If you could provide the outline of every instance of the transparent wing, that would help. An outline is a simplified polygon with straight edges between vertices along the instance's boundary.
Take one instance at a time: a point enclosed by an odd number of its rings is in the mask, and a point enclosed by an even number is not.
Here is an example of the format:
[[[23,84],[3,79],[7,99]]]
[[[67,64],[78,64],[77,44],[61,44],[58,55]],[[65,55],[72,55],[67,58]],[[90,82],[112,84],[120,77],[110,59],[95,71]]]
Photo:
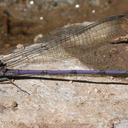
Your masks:
[[[125,15],[114,16],[98,21],[87,26],[86,26],[82,24],[74,25],[67,27],[62,28],[54,31],[49,34],[42,39],[41,43],[31,45],[20,49],[16,49],[13,51],[8,55],[3,57],[2,60],[5,63],[7,63],[8,67],[12,68],[23,63],[27,63],[31,62],[34,58],[41,57],[42,62],[52,58],[53,59],[59,58],[60,59],[65,58],[63,57],[76,56],[76,54],[78,58],[82,57],[81,51],[82,51],[86,52],[82,54],[86,54],[89,48],[90,49],[103,45],[112,41],[113,39],[118,37],[124,35],[128,34],[128,18],[127,14],[123,14]]]

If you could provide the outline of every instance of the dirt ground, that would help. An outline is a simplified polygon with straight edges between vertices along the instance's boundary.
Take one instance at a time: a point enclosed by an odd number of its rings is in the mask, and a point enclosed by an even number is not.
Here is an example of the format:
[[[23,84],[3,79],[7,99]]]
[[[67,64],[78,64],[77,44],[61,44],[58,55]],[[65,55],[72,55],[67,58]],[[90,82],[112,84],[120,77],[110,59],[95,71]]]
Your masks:
[[[33,6],[27,5],[25,4],[25,0],[19,0],[19,2],[10,4],[5,3],[0,5],[0,42],[1,48],[0,52],[2,53],[6,53],[5,48],[8,49],[11,47],[15,47],[18,44],[28,44],[32,43],[34,39],[37,35],[42,34],[44,35],[53,30],[57,28],[62,27],[65,25],[74,23],[78,23],[86,21],[94,21],[101,18],[112,15],[121,13],[127,11],[128,4],[128,0],[117,1],[119,0],[112,0],[114,1],[109,0],[101,2],[98,6],[91,4],[87,1],[83,3],[83,0],[79,0],[73,4],[62,4],[54,3],[54,2],[49,5],[48,4],[45,8],[45,4],[41,9],[39,5],[38,6],[34,5]],[[79,4],[79,8],[74,7]],[[43,18],[43,20],[40,19]]]

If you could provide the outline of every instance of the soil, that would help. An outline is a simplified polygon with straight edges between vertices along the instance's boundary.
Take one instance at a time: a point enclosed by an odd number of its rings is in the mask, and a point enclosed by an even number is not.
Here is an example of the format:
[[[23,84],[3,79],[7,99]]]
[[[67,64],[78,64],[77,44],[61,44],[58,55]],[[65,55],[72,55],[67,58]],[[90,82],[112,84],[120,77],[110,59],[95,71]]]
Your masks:
[[[36,35],[41,34],[45,35],[46,34],[51,31],[55,29],[63,26],[69,24],[75,23],[79,23],[85,21],[94,21],[100,18],[101,18],[112,15],[121,13],[127,11],[128,4],[127,0],[117,1],[119,0],[110,1],[106,1],[100,5],[98,6],[91,5],[89,2],[84,2],[81,0],[73,4],[60,4],[54,3],[46,8],[47,7],[43,8],[42,6],[41,10],[38,6],[36,8],[35,6],[29,7],[25,4],[25,0],[23,1],[21,0],[22,2],[4,5],[0,3],[0,21],[1,19],[0,28],[0,37],[1,53],[6,52],[4,48],[9,49],[10,47],[14,47],[18,44],[29,44],[32,42]],[[79,8],[75,8],[76,3],[77,4],[81,5],[80,6]],[[7,32],[7,25],[9,24],[9,32]],[[40,20],[40,16],[44,18],[44,20]],[[7,18],[10,22],[8,24]],[[6,11],[8,14],[3,13]],[[95,9],[95,13],[91,13],[94,11]]]

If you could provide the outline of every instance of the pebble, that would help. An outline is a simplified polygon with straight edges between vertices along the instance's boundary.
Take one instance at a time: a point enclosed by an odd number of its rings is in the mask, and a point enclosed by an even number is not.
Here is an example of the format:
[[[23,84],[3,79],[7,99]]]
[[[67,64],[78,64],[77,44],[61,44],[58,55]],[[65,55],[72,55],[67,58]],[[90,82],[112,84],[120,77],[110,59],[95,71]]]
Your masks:
[[[17,102],[12,100],[9,100],[2,103],[2,105],[6,107],[4,108],[9,108],[14,109],[18,107],[18,103]]]
[[[42,37],[43,39],[43,34],[38,34],[34,39],[34,43],[37,43]]]
[[[70,79],[69,84],[72,84],[74,82],[71,80]]]
[[[13,108],[14,108],[18,107],[18,103],[15,101],[13,101],[10,107]]]
[[[24,45],[23,44],[19,44],[15,47],[18,49],[24,48]]]

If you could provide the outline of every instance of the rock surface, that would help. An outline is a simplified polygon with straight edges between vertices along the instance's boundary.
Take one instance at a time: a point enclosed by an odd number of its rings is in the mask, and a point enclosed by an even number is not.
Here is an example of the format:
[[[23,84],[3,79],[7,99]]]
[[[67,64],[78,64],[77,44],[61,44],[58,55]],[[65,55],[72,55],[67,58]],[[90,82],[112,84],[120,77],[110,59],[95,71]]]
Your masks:
[[[116,128],[120,128],[119,122],[128,118],[128,86],[127,88],[128,79],[122,78],[105,77],[79,76],[65,76],[63,78],[71,80],[67,81],[55,81],[43,79],[18,80],[12,81],[17,85],[24,90],[31,94],[29,95],[22,91],[17,88],[12,84],[8,82],[9,83],[0,84],[0,124],[1,128],[61,128],[107,128],[112,128],[114,125]],[[53,69],[57,66],[62,68],[59,69],[88,69],[88,67],[84,65],[78,60],[75,58],[66,58],[62,60],[61,58],[57,59],[60,61],[54,61],[55,58],[51,58],[47,61],[42,63],[37,63],[42,61],[41,56],[34,59],[35,60],[29,64],[25,65],[26,66],[21,65],[16,68],[27,69],[44,69],[48,67],[49,69]],[[79,80],[80,78],[84,82],[73,82],[73,78]]]
[[[111,128],[112,125],[122,119],[127,118],[128,112],[128,89],[127,85],[119,84],[122,82],[126,83],[127,80],[109,77],[91,77],[87,76],[83,77],[75,77],[74,75],[73,79],[80,79],[99,82],[100,83],[90,83],[86,82],[81,83],[71,82],[57,81],[41,80],[17,80],[13,82],[19,86],[19,87],[25,90],[31,94],[29,96],[15,87],[11,84],[0,84],[0,126],[3,128],[46,128],[44,127],[53,128],[59,127],[86,128]],[[63,62],[62,66],[67,67],[65,66],[71,64],[75,69],[79,68],[75,66],[78,60],[72,59],[52,63],[52,67],[59,65]],[[50,66],[50,62],[45,64],[30,64],[24,68],[29,69],[34,69],[32,68],[38,69],[45,68],[45,66]],[[102,84],[102,82],[109,82],[109,84]],[[117,82],[117,84],[113,84],[110,82]],[[80,64],[79,67],[84,68]],[[70,78],[69,76],[64,78]]]

